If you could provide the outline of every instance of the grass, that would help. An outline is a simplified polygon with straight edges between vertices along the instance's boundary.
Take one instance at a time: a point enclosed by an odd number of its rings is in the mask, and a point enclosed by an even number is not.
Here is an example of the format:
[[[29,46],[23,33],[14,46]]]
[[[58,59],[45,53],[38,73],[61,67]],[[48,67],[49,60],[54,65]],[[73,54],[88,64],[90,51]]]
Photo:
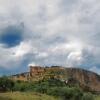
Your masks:
[[[10,93],[12,92],[8,92],[6,93],[0,93],[0,100],[59,100],[61,99],[56,97],[45,95],[47,94],[43,94],[32,92],[34,93],[30,92],[16,92]],[[100,100],[100,95],[96,95],[98,96],[95,96],[95,100]]]
[[[0,100],[60,100],[56,97],[50,96],[43,94],[37,93],[23,92],[16,92],[10,93],[12,92],[9,92],[5,93],[0,93]]]
[[[96,96],[95,95],[95,100],[100,100],[100,95]]]

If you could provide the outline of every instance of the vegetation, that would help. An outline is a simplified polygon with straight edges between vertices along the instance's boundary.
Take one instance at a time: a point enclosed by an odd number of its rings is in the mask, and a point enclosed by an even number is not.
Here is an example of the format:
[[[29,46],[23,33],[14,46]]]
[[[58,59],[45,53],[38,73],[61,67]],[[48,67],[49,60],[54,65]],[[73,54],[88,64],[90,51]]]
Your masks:
[[[0,80],[0,91],[9,91],[7,90],[13,91],[14,83],[13,81],[9,79],[5,76],[3,77],[1,77]]]
[[[58,79],[52,78],[46,80],[42,80],[34,82],[30,81],[29,82],[19,81],[13,81],[7,78],[8,77],[4,77],[0,78],[0,88],[5,90],[8,91],[12,91],[13,89],[14,93],[5,93],[5,95],[4,97],[2,92],[0,95],[0,100],[23,100],[21,99],[17,98],[23,96],[23,99],[25,95],[25,98],[29,97],[29,98],[25,100],[39,100],[34,98],[39,98],[41,97],[41,100],[45,98],[47,98],[44,100],[46,100],[50,99],[49,96],[53,99],[50,100],[55,100],[57,99],[53,98],[52,97],[56,97],[54,96],[61,98],[60,100],[94,100],[94,97],[90,92],[84,92],[84,90],[80,89],[80,88],[77,84],[76,86],[67,85],[62,81]],[[36,95],[39,97],[35,97],[33,93],[39,94],[40,96]],[[97,95],[95,98],[97,98],[96,100],[100,100],[98,99]],[[27,95],[24,94],[28,93],[27,94]],[[20,92],[15,92],[18,91]],[[50,95],[48,96],[46,95]],[[45,95],[42,95],[43,94]],[[18,97],[17,96],[18,94]],[[14,99],[15,98],[17,99]]]
[[[100,95],[96,95],[95,98],[95,100],[100,100]]]

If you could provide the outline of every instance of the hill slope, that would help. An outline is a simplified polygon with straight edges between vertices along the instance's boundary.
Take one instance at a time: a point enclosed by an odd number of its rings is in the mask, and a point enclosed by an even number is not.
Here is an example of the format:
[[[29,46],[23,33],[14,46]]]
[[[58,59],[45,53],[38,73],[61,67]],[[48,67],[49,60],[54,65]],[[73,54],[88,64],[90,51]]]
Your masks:
[[[36,66],[30,66],[30,71],[25,73],[17,74],[12,76],[12,79],[17,80],[22,80],[26,81],[30,80],[32,81],[36,81],[44,79],[55,78],[60,80],[66,82],[66,84],[76,84],[78,83],[81,87],[85,87],[92,90],[93,91],[100,92],[100,75],[96,75],[98,74],[82,69],[76,68],[67,68],[59,66],[46,67]]]

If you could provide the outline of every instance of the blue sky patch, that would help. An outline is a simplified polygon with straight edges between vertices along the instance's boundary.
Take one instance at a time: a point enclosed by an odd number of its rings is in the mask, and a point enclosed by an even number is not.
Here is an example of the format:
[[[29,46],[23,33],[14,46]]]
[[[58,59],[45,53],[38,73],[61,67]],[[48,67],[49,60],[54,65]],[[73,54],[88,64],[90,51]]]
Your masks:
[[[0,38],[0,42],[3,44],[5,45],[3,46],[10,48],[8,47],[13,47],[19,44],[20,44],[20,43],[22,40],[22,30],[19,29],[15,27],[8,27],[8,28],[4,30]]]

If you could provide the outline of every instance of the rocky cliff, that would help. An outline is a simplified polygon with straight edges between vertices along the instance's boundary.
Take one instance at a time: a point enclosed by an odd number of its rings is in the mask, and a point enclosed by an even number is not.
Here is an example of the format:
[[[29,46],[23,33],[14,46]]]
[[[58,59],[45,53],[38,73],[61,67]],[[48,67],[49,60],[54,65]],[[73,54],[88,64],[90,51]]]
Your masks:
[[[84,87],[85,87],[92,90],[92,91],[96,91],[100,92],[100,75],[96,75],[98,74],[85,70],[76,68],[66,68],[65,74],[66,72],[69,77],[73,77],[74,79],[78,80],[81,86]]]

